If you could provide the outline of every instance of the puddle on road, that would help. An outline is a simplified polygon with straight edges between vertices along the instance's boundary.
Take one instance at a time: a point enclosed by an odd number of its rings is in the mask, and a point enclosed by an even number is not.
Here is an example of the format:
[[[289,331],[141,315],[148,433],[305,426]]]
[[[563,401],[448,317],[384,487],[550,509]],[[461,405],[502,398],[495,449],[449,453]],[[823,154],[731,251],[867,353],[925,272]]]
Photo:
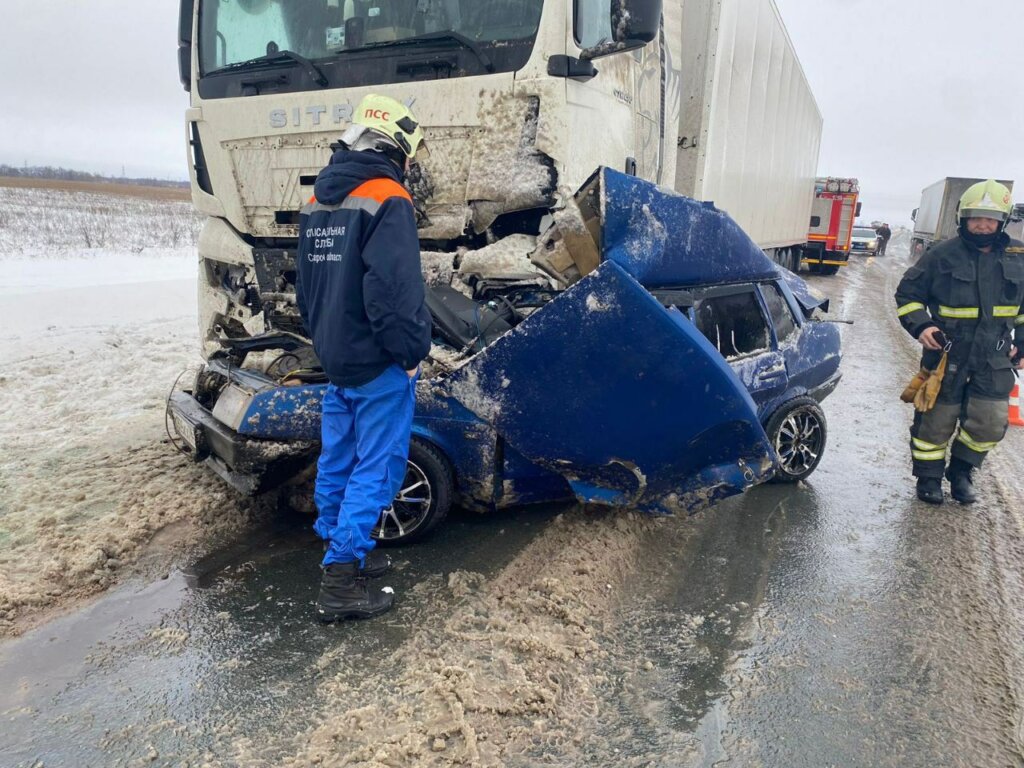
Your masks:
[[[287,524],[252,532],[246,541],[227,547],[183,570],[149,584],[129,583],[86,608],[0,646],[0,765],[126,765],[172,755],[175,761],[225,753],[225,741],[259,734],[274,724],[274,739],[286,744],[287,729],[301,730],[309,724],[299,716],[325,672],[315,661],[340,656],[354,668],[373,668],[374,660],[391,652],[432,612],[452,598],[446,574],[458,570],[489,574],[501,569],[560,510],[536,509],[486,515],[454,514],[432,538],[413,547],[389,549],[396,566],[383,582],[395,587],[399,599],[393,612],[373,622],[322,626],[313,621],[313,607],[319,576],[320,544],[297,517]]]

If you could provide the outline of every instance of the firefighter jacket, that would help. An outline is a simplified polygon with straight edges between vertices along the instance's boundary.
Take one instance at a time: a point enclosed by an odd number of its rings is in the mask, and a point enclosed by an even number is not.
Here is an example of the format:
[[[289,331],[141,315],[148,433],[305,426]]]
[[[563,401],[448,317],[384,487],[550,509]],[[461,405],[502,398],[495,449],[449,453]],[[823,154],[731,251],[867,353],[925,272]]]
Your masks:
[[[431,318],[427,308],[413,204],[396,165],[379,153],[337,151],[315,181],[314,198],[301,212],[296,265],[296,299],[300,313],[326,375],[336,387],[356,387],[371,381],[394,363],[411,370],[429,353],[431,339]]]
[[[896,291],[897,312],[902,325],[915,339],[929,326],[938,326],[952,344],[949,361],[955,367],[1007,369],[1013,367],[1008,355],[1011,343],[1024,350],[1024,243],[1011,239],[1004,234],[988,253],[982,253],[958,237],[941,242],[927,251],[916,264],[907,270]],[[935,369],[942,352],[925,350],[922,366],[930,370]]]

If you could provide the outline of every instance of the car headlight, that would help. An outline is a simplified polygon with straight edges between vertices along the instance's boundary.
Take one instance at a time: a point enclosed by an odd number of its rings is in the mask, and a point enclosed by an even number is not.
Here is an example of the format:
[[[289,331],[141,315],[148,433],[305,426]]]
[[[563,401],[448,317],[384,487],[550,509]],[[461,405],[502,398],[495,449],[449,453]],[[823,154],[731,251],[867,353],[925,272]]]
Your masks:
[[[253,394],[234,383],[230,383],[225,387],[213,408],[213,416],[222,423],[234,430],[238,431],[245,416],[253,400]]]

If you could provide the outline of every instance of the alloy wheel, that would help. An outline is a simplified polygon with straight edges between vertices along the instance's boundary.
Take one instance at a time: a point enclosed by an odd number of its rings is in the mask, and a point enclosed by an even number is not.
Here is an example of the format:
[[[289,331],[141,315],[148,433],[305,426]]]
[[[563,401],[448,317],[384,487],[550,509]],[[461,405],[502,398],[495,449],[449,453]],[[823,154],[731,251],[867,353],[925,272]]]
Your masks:
[[[813,468],[821,456],[824,440],[822,425],[816,414],[809,410],[801,408],[793,411],[787,415],[779,428],[774,447],[779,455],[782,471],[792,476],[798,476]]]
[[[390,507],[384,510],[378,523],[372,533],[373,538],[384,541],[400,539],[410,535],[419,528],[428,517],[433,499],[433,490],[429,479],[423,469],[413,462],[408,461],[401,489]]]

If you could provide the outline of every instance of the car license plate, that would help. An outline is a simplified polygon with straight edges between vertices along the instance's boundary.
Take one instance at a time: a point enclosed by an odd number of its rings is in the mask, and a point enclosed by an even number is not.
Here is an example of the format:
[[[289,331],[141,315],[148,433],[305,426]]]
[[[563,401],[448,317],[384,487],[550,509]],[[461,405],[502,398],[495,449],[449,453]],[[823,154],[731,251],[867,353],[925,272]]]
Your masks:
[[[172,419],[175,431],[180,438],[191,448],[192,452],[196,452],[197,444],[196,428],[188,420],[178,413],[172,412]]]

